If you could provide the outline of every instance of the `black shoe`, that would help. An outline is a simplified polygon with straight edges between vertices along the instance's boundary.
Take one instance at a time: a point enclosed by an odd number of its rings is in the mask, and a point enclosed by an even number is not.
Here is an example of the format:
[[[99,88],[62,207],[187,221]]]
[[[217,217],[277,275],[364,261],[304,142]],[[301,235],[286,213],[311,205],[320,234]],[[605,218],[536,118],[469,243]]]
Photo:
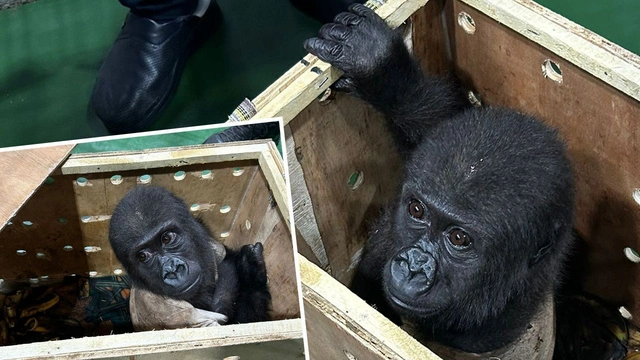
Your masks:
[[[142,17],[130,12],[127,17],[118,36],[99,71],[91,98],[91,104],[96,114],[112,133],[125,133],[145,130],[154,123],[175,93],[187,60],[190,56],[215,30],[215,25],[220,24],[221,14],[218,5],[212,0],[202,18],[195,15],[184,16],[170,21],[160,23],[148,18]]]
[[[289,0],[294,6],[307,15],[323,23],[327,23],[332,22],[336,15],[342,12],[346,12],[349,6],[355,3],[365,3],[365,0]]]
[[[262,139],[268,139],[278,131],[279,131],[279,126],[278,122],[271,122],[265,123],[247,125],[233,126],[219,133],[210,136],[203,144],[216,143],[221,143],[238,141],[242,141]]]

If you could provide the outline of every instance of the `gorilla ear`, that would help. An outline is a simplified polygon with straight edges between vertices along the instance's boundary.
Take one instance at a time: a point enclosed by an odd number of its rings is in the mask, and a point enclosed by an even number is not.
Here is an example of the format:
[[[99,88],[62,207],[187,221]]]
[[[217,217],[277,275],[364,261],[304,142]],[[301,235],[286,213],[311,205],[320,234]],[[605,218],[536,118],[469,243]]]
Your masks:
[[[215,239],[211,238],[210,242],[216,258],[216,264],[220,264],[222,261],[226,256],[226,249],[224,245]]]

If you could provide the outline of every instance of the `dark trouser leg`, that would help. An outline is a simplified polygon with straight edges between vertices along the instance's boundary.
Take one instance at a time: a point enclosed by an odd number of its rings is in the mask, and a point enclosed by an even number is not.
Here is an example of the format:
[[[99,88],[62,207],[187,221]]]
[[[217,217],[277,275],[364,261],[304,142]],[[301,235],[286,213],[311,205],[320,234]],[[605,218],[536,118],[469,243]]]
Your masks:
[[[149,18],[158,21],[162,21],[171,20],[181,16],[186,16],[194,13],[198,5],[199,0],[119,0],[121,4],[131,9],[131,11],[139,16]]]

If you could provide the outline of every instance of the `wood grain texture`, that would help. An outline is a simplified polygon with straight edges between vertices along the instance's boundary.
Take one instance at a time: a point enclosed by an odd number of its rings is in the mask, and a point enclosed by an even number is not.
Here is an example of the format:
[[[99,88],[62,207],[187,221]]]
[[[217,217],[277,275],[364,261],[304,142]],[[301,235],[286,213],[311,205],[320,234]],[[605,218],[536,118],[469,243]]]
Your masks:
[[[67,156],[73,147],[71,144],[52,147],[45,147],[21,150],[0,152],[0,174],[3,174],[2,181],[0,188],[0,199],[2,199],[0,206],[0,230],[4,227],[9,220],[16,214],[18,210],[24,203],[46,179],[49,175]]]
[[[401,175],[401,160],[386,130],[385,119],[372,108],[360,101],[345,95],[339,95],[330,104],[323,106],[316,102],[310,105],[289,124],[296,145],[299,150],[296,155],[301,166],[311,200],[314,212],[332,271],[334,277],[345,284],[349,282],[359,253],[368,237],[368,232],[372,221],[377,219],[384,204],[395,194],[397,184]],[[350,178],[356,172],[362,172],[364,179],[361,185],[354,190],[348,183]]]
[[[299,260],[309,348],[311,359],[380,359],[417,359],[434,360],[440,358],[367,304],[332,277],[302,256],[298,256]]]
[[[594,33],[543,7],[530,0],[461,0],[466,4],[482,12],[492,18],[496,22],[503,24],[569,62],[633,98],[640,101],[640,57],[624,49]]]
[[[457,70],[466,83],[476,90],[487,104],[510,107],[536,116],[560,130],[561,136],[566,140],[574,169],[576,184],[576,227],[587,243],[586,265],[582,270],[586,290],[630,309],[635,319],[640,319],[640,288],[636,285],[640,277],[640,267],[626,259],[623,253],[625,246],[640,250],[640,206],[631,195],[640,185],[640,169],[638,165],[640,142],[640,105],[638,101],[579,68],[569,61],[538,45],[460,1],[455,1],[449,20]],[[547,58],[555,61],[561,69],[563,80],[561,84],[544,77],[540,67]],[[454,20],[460,11],[465,11],[473,17],[477,28],[474,35],[466,34]]]
[[[45,359],[52,358],[69,360],[74,359],[91,359],[121,356],[134,356],[146,354],[168,353],[182,351],[246,344],[268,343],[274,341],[297,339],[302,339],[302,320],[298,319],[275,321],[248,324],[228,325],[216,327],[154,331],[126,334],[91,337],[2,347],[2,359]]]

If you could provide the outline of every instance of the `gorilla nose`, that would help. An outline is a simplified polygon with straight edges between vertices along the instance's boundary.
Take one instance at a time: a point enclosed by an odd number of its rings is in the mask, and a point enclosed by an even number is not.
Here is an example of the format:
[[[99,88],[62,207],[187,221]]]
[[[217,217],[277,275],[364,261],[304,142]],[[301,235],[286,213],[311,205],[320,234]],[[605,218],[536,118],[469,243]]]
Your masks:
[[[418,247],[409,247],[396,255],[391,264],[391,283],[394,288],[409,295],[416,295],[428,291],[431,287],[434,281],[437,268],[437,263],[434,257],[429,253]]]
[[[170,258],[164,262],[163,267],[163,278],[164,282],[170,285],[175,285],[177,280],[187,272],[186,264],[182,260],[175,258]]]

